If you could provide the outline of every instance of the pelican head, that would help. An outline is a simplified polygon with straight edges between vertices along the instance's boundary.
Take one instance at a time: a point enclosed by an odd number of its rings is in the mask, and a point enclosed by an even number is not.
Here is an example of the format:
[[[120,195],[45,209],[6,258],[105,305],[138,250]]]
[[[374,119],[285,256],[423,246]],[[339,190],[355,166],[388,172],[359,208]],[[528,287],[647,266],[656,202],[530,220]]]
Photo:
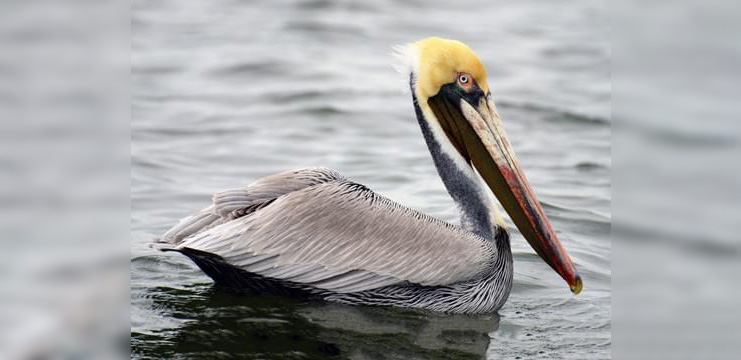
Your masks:
[[[572,292],[578,294],[584,286],[569,256],[557,237],[540,204],[537,200],[512,150],[490,92],[486,71],[479,57],[462,42],[438,38],[428,38],[406,46],[403,50],[410,63],[411,71],[411,84],[416,102],[418,114],[441,139],[436,139],[458,166],[466,170],[467,175],[479,177],[497,198],[516,226],[538,255],[558,273],[568,284]]]

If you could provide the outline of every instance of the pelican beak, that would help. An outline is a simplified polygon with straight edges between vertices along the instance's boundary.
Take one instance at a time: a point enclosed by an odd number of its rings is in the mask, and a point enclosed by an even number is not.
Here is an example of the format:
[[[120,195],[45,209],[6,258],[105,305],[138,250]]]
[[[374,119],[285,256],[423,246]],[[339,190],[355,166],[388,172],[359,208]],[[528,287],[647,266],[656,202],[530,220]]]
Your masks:
[[[452,83],[442,87],[438,94],[428,99],[428,104],[448,137],[464,159],[472,164],[495,195],[524,237],[541,258],[555,270],[568,284],[575,295],[582,291],[583,284],[569,256],[557,237],[540,204],[537,200],[513,152],[491,96],[478,89],[469,93],[464,91]]]

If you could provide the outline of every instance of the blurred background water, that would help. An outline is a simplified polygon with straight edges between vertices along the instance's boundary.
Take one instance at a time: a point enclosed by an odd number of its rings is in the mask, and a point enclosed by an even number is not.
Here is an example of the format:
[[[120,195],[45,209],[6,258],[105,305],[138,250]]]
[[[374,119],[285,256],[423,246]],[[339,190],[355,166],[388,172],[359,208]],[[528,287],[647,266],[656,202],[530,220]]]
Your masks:
[[[609,359],[611,344],[611,49],[606,1],[569,0],[556,3],[542,0],[449,2],[443,1],[245,1],[195,2],[134,0],[131,17],[131,349],[133,358],[213,358],[496,359]],[[456,316],[393,309],[352,307],[271,297],[244,297],[216,287],[185,257],[154,252],[145,245],[184,216],[207,205],[213,192],[245,185],[262,176],[289,169],[312,166],[328,166],[394,200],[450,222],[458,221],[457,211],[437,175],[415,119],[405,76],[392,70],[391,47],[431,35],[463,40],[479,54],[488,69],[492,91],[514,148],[544,208],[584,279],[585,291],[576,297],[514,230],[515,280],[512,296],[498,315]]]

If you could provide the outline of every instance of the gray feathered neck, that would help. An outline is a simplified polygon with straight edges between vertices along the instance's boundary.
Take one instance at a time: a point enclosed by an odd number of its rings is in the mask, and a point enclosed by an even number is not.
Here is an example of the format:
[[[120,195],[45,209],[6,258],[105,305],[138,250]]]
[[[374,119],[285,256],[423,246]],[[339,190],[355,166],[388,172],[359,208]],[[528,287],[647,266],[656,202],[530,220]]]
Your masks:
[[[414,79],[412,74],[410,83],[415,111],[422,132],[438,172],[448,192],[461,210],[461,226],[466,229],[486,239],[495,240],[495,233],[499,227],[493,219],[494,205],[484,196],[479,185],[463,172],[447,152],[443,150],[439,141],[434,134],[418,103],[414,89]]]

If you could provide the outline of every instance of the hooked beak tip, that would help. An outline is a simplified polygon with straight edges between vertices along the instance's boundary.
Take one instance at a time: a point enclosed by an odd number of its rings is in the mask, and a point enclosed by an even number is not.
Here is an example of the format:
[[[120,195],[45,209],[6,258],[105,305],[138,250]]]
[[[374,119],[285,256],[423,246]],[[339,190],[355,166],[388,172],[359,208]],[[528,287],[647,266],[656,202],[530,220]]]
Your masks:
[[[583,287],[583,283],[581,277],[577,274],[575,278],[575,280],[574,284],[571,284],[570,287],[571,290],[574,295],[577,295],[582,291]]]

